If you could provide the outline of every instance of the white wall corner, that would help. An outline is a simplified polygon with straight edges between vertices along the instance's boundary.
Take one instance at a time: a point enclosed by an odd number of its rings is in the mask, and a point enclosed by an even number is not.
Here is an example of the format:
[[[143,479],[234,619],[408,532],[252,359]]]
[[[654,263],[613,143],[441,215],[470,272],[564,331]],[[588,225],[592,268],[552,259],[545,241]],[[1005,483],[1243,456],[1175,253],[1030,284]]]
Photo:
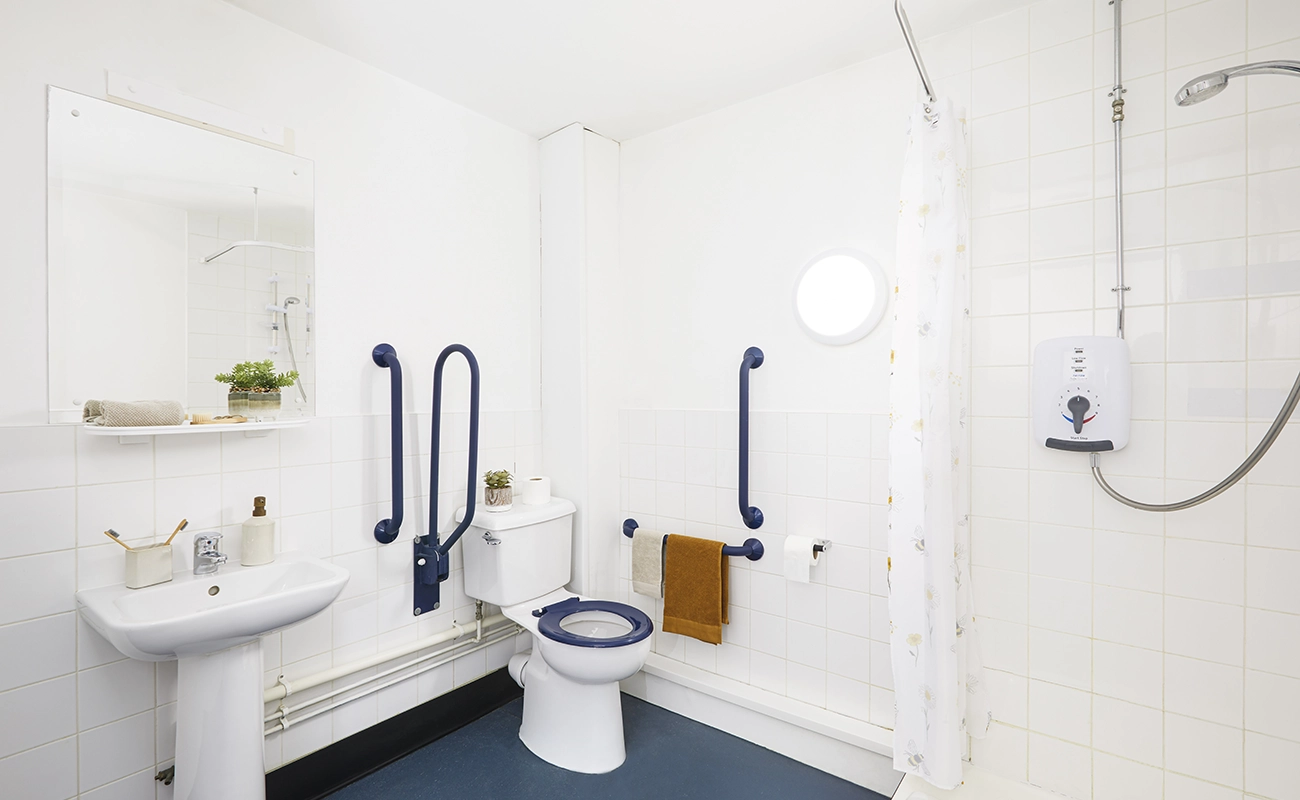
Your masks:
[[[617,535],[618,479],[616,371],[620,349],[618,319],[605,302],[590,302],[589,297],[607,298],[616,282],[618,263],[618,144],[575,123],[542,139],[540,144],[542,256],[541,321],[542,448],[555,494],[573,500],[577,506],[571,587],[580,592],[611,597],[616,584],[618,540],[603,541]]]

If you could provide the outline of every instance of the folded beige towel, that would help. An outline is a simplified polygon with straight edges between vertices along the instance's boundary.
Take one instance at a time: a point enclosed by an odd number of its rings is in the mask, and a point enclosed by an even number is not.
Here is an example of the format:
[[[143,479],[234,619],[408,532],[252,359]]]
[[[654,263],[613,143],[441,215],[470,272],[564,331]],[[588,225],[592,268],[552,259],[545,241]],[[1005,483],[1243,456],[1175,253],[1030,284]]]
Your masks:
[[[654,598],[663,598],[664,533],[638,528],[633,533],[632,556],[632,573],[633,591]]]
[[[180,402],[166,400],[129,402],[106,400],[88,400],[83,408],[83,422],[93,425],[111,427],[171,426],[184,424],[184,411]]]

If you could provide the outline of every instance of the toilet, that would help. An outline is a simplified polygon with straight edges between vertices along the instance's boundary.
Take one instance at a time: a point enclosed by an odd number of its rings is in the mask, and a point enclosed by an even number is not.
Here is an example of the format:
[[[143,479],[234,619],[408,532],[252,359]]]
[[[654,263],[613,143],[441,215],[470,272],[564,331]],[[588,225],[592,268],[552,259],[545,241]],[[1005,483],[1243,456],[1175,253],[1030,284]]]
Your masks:
[[[510,675],[524,688],[524,705],[520,739],[535,755],[552,764],[576,772],[596,774],[612,771],[622,764],[626,756],[618,682],[640,671],[650,650],[653,621],[639,609],[623,603],[586,598],[563,588],[571,577],[573,502],[556,498],[544,505],[516,505],[509,511],[493,513],[478,505],[469,529],[462,538],[465,590],[469,597],[499,606],[503,614],[532,633],[533,651],[514,655],[509,664]],[[456,520],[463,520],[464,509],[458,510]]]

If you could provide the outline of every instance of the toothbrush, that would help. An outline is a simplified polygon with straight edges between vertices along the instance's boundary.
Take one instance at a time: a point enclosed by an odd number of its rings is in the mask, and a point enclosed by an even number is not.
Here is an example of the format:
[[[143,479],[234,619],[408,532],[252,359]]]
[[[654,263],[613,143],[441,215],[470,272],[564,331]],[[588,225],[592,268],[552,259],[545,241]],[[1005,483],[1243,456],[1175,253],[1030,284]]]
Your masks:
[[[170,545],[172,541],[178,533],[187,527],[188,523],[188,519],[182,519],[168,539],[164,542],[164,546]]]
[[[134,548],[121,540],[119,535],[114,529],[109,529],[103,532],[107,536],[113,541],[128,550],[134,550]]]

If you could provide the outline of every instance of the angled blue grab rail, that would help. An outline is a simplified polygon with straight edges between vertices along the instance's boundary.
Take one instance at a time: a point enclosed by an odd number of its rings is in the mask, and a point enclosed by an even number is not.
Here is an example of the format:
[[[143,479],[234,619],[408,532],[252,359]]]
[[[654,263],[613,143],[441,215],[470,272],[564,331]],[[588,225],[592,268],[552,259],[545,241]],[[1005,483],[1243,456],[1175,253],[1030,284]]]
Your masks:
[[[760,509],[749,505],[749,375],[752,370],[761,366],[764,360],[764,353],[757,347],[750,347],[744,353],[739,372],[739,388],[738,503],[741,516],[747,527],[751,529],[757,529],[763,524],[764,518]]]
[[[758,538],[747,538],[742,546],[723,545],[722,552],[724,556],[744,557],[752,561],[760,560],[764,553],[764,545]],[[635,519],[629,518],[623,522],[623,534],[629,538],[633,537],[633,533],[639,526]]]
[[[474,517],[477,480],[477,462],[479,431],[480,376],[477,359],[469,348],[461,344],[451,344],[442,351],[435,364],[434,376],[429,508],[430,512],[428,534],[414,538],[414,615],[438,609],[440,605],[440,584],[449,577],[449,550],[470,526]],[[455,353],[463,355],[469,367],[471,376],[468,467],[467,471],[465,517],[443,543],[439,542],[438,521],[440,438],[443,369],[448,358]]]
[[[378,522],[373,533],[377,541],[384,544],[393,542],[399,534],[404,512],[402,434],[402,376],[401,367],[394,346],[382,342],[372,350],[372,359],[379,367],[390,369],[391,397],[392,483],[392,517]]]

